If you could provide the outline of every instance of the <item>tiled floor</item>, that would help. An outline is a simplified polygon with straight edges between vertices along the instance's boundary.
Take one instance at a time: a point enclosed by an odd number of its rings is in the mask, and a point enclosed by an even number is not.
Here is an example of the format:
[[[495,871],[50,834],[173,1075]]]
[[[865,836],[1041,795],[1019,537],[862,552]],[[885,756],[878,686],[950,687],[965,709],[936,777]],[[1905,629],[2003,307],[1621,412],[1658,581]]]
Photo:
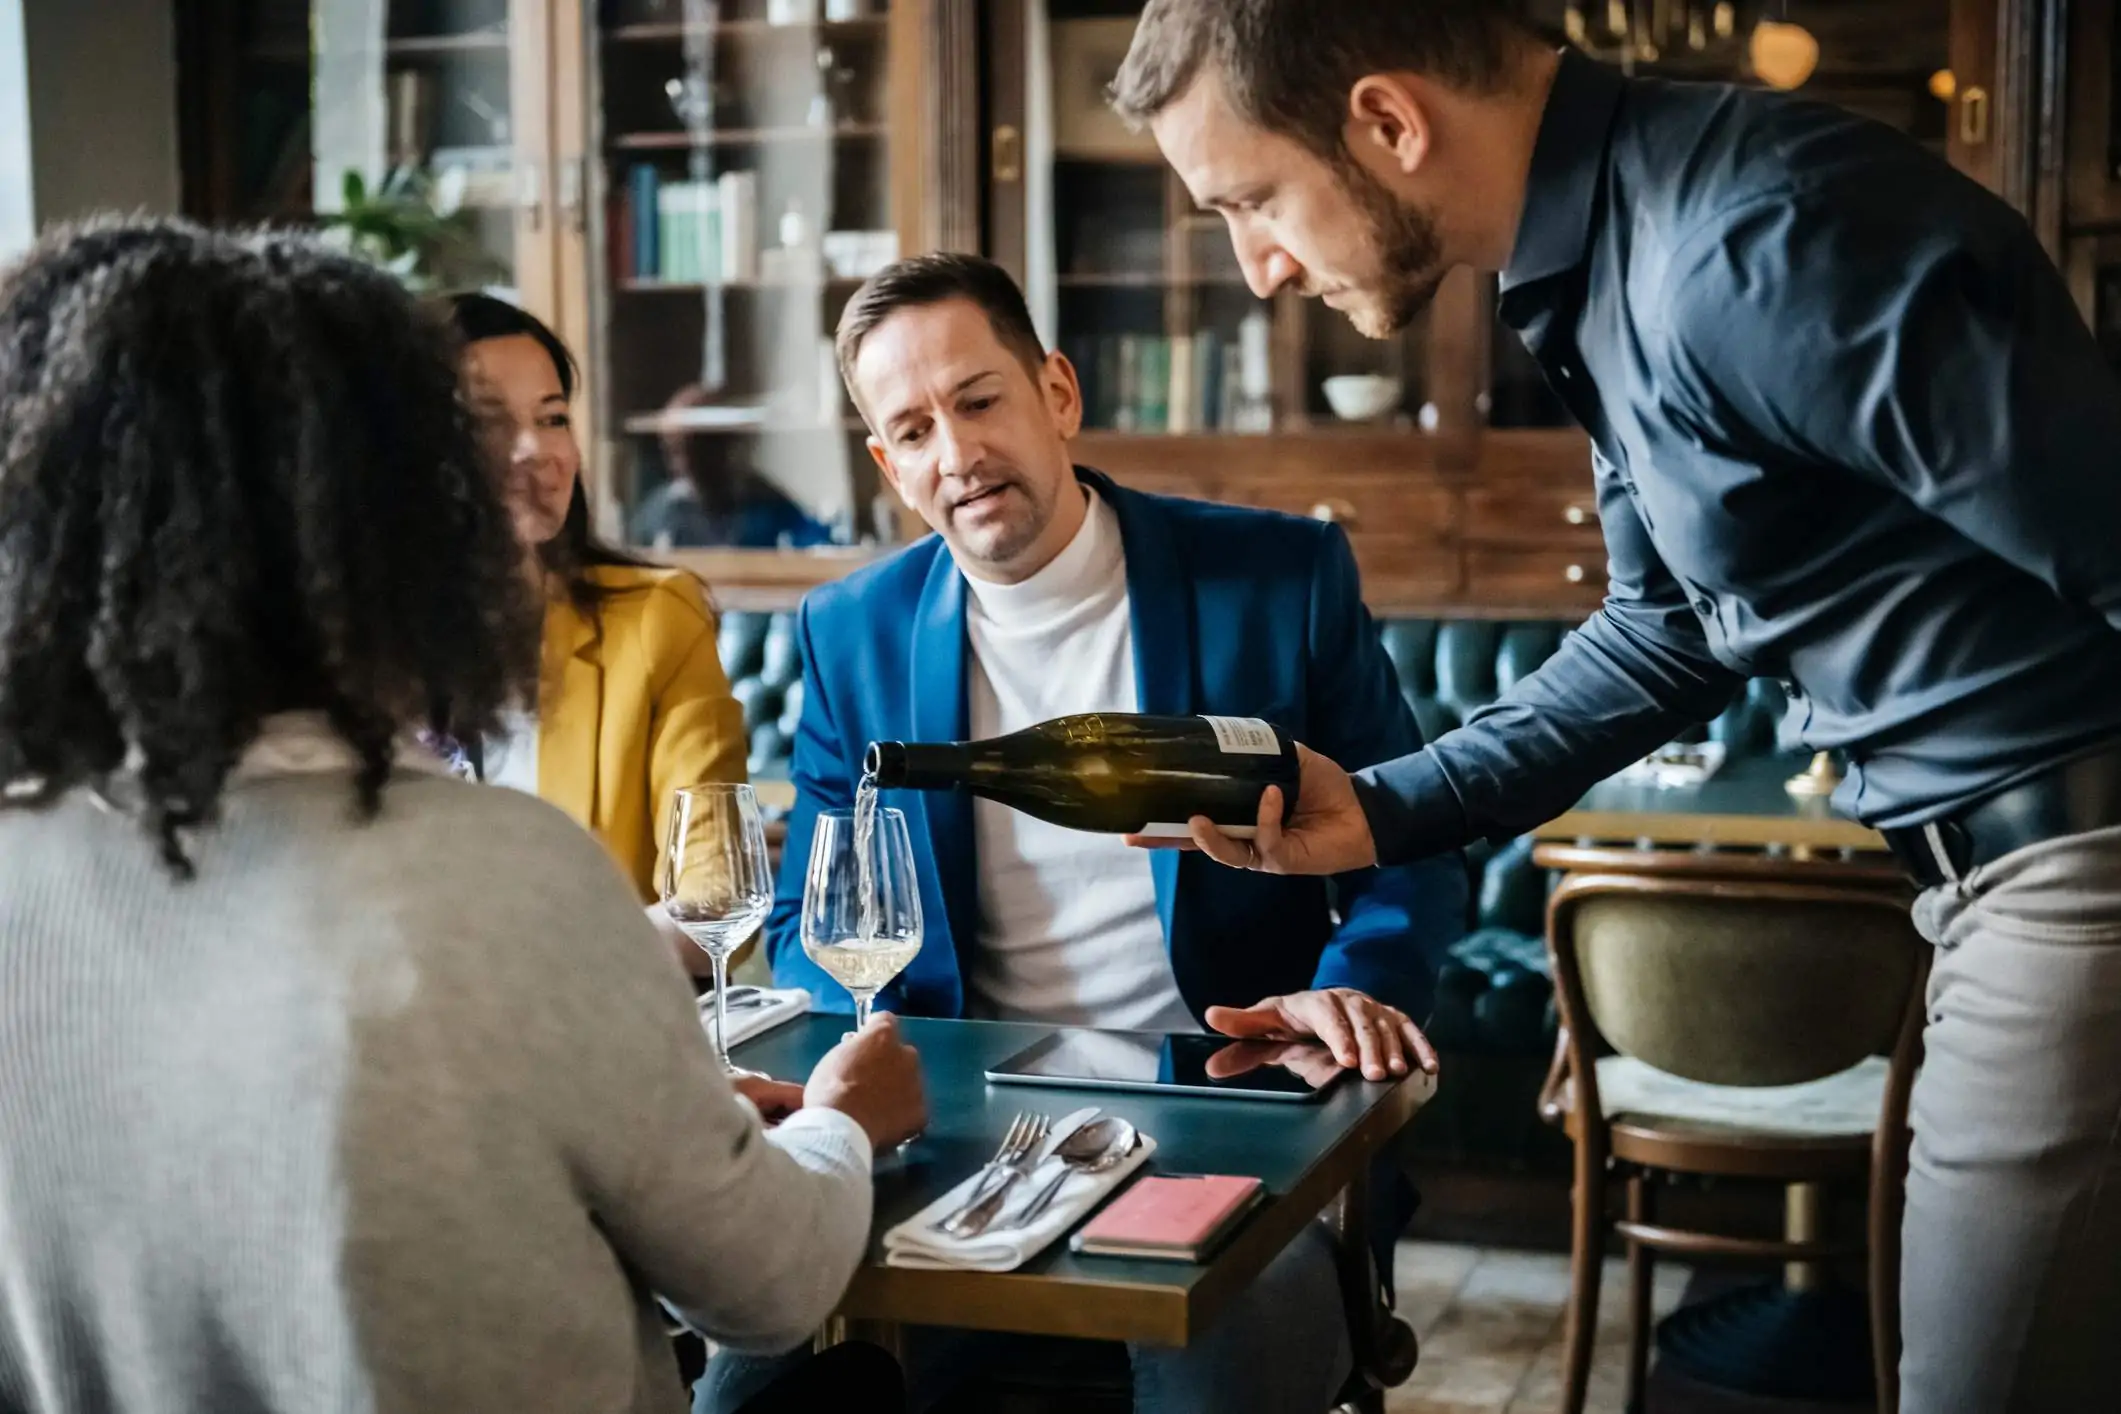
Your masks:
[[[1400,1247],[1396,1263],[1401,1315],[1413,1325],[1421,1341],[1421,1360],[1411,1380],[1389,1397],[1391,1414],[1555,1414],[1559,1407],[1563,1314],[1569,1285],[1566,1256],[1408,1242]],[[1587,1414],[1623,1414],[1626,1344],[1624,1265],[1616,1260],[1607,1264]],[[1660,1263],[1655,1276],[1654,1313],[1661,1317],[1677,1305],[1691,1272],[1677,1263]]]

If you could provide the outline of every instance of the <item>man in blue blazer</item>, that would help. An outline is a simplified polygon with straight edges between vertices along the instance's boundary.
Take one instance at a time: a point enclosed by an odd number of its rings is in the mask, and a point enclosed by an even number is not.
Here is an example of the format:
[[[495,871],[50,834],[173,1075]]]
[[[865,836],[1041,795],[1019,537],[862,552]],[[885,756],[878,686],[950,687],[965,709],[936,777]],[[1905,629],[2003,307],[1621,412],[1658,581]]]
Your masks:
[[[951,741],[990,736],[1077,711],[1266,717],[1333,758],[1374,763],[1418,749],[1421,739],[1361,599],[1356,565],[1338,528],[1294,516],[1135,493],[1070,460],[1083,402],[1072,366],[1040,345],[1021,295],[1005,272],[975,256],[929,255],[902,262],[869,281],[849,304],[838,333],[841,368],[873,434],[868,444],[886,482],[939,533],[810,595],[797,618],[805,687],[792,767],[798,794],[765,943],[777,984],[808,987],[826,1008],[852,1003],[803,953],[798,915],[818,811],[849,806],[872,740]],[[879,1001],[907,1015],[995,1018],[1325,1042],[1342,1064],[1379,1079],[1435,1064],[1416,1022],[1428,1013],[1440,956],[1464,931],[1467,879],[1456,857],[1320,880],[1232,874],[1193,854],[1137,852],[1117,838],[1068,831],[960,793],[894,792],[884,799],[907,813],[925,921],[923,949]],[[1346,1332],[1323,1239],[1299,1241],[1206,1338],[1184,1351],[1135,1351],[1138,1408],[1233,1411],[1326,1408],[1346,1371]],[[917,1406],[936,1366],[962,1374],[978,1341],[908,1361]]]
[[[1084,529],[1090,500],[1110,508],[1122,543],[1135,702],[1096,704],[1108,710],[1266,717],[1333,758],[1375,762],[1418,749],[1421,738],[1374,631],[1344,535],[1331,525],[1265,511],[1141,494],[1070,463],[1065,445],[1080,423],[1080,395],[1065,357],[1014,350],[966,285],[986,262],[922,256],[862,293],[915,284],[923,298],[871,302],[872,342],[922,320],[931,344],[970,344],[981,357],[906,362],[897,352],[879,374],[910,380],[938,363],[1000,385],[974,401],[1016,395],[1029,431],[920,426],[916,440],[978,444],[979,459],[952,445],[941,458],[986,463],[970,469],[981,509],[1001,482],[1038,530],[1027,547],[1046,569]],[[1343,1059],[1384,1078],[1375,1058],[1411,1054],[1416,1044],[1372,1007],[1315,1004],[1300,994],[1345,989],[1416,1019],[1426,1017],[1442,953],[1463,935],[1467,883],[1457,857],[1318,880],[1231,873],[1194,854],[1136,855],[1153,880],[1155,912],[1185,1014],[1217,1031],[1325,1036]],[[792,758],[797,797],[765,943],[777,983],[809,987],[824,1007],[852,1007],[845,993],[804,956],[797,925],[814,818],[821,809],[850,807],[866,747],[872,740],[959,741],[975,735],[968,686],[977,689],[967,605],[985,586],[956,544],[966,478],[932,473],[920,490],[889,425],[870,443],[884,474],[941,533],[807,596],[798,617],[805,695]],[[972,798],[963,794],[886,793],[909,817],[926,925],[923,950],[879,1002],[903,1014],[952,1017],[996,1014],[967,984],[982,974],[982,867]],[[1034,496],[1015,485],[1041,475],[1059,484],[1042,519]],[[989,424],[1005,415],[999,400],[959,420]],[[1022,302],[1005,272],[986,266],[1019,308]],[[1261,1003],[1271,997],[1295,1015],[1267,1017]],[[1046,672],[1056,678],[1078,666],[1047,657]]]

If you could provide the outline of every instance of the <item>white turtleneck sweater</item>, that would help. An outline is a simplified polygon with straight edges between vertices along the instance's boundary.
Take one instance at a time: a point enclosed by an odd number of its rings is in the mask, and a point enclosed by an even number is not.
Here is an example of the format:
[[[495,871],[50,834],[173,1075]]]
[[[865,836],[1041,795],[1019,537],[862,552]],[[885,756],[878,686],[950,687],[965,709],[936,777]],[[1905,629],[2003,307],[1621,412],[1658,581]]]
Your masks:
[[[1158,916],[1149,856],[1110,836],[1067,830],[986,800],[974,801],[981,924],[968,990],[975,1016],[1145,1030],[1192,1031],[1200,1029],[1180,998]],[[1101,497],[1086,491],[1090,503],[1082,527],[1055,559],[1026,581],[1006,586],[967,577],[968,695],[971,736],[983,740],[1073,712],[1136,712],[1138,700],[1124,549],[1116,513]]]

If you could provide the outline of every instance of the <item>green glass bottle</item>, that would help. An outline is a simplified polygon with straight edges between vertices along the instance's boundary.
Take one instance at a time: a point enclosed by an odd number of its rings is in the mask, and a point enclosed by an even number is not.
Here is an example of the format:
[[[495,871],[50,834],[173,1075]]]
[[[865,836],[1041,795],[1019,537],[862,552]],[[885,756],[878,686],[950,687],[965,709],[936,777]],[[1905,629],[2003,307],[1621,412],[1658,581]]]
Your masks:
[[[1270,722],[1254,718],[1098,713],[1060,717],[1001,737],[964,743],[873,742],[866,752],[865,774],[883,789],[963,790],[1061,826],[1091,832],[1186,837],[1190,818],[1203,815],[1238,838],[1255,834],[1260,798],[1269,785],[1282,787],[1285,819],[1295,806],[1300,767],[1293,739]]]

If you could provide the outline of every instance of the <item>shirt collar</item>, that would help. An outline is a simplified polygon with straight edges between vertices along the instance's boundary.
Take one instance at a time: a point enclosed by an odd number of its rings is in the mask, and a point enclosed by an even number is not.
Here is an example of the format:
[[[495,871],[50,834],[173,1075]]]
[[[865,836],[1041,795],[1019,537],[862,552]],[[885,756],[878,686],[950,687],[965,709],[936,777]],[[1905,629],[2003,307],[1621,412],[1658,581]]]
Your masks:
[[[230,775],[230,781],[293,775],[352,773],[364,764],[353,747],[341,737],[322,711],[293,711],[266,716]],[[451,762],[407,733],[393,743],[393,767],[417,773],[452,774]]]
[[[1619,72],[1572,49],[1563,50],[1544,110],[1529,173],[1523,209],[1513,251],[1499,284],[1503,292],[1570,271],[1582,262],[1589,247],[1593,217],[1612,123],[1626,80]]]

